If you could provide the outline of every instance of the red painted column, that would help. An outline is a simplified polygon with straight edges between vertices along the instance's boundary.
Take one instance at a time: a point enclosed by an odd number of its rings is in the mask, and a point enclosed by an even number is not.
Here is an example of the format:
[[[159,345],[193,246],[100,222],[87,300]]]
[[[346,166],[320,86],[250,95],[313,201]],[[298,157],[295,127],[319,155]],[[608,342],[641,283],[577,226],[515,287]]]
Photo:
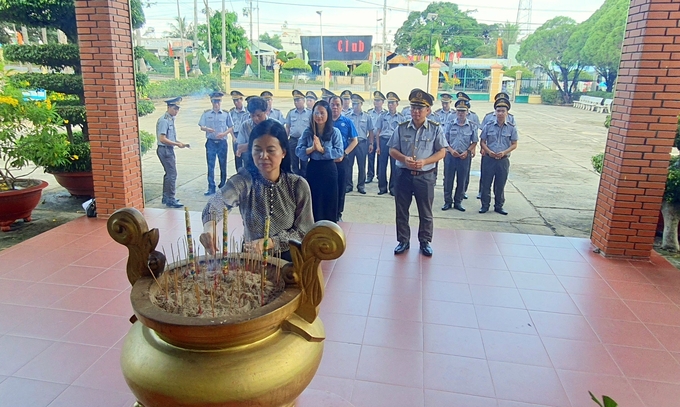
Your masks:
[[[592,242],[606,257],[648,258],[653,248],[654,237],[666,181],[667,169],[680,111],[680,3],[672,0],[631,0],[613,108],[611,126],[609,130],[591,237]]]
[[[131,20],[128,0],[75,0],[76,14],[89,133],[98,216],[106,218],[116,210],[125,207],[143,208],[144,204],[135,87]]]

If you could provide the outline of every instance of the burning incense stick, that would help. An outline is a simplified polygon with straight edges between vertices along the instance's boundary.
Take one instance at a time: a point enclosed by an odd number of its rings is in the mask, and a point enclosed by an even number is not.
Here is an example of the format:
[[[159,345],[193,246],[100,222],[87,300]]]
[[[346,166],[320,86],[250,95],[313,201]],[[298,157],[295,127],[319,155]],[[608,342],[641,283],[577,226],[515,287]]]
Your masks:
[[[185,207],[185,216],[186,230],[187,240],[186,240],[188,247],[188,263],[190,264],[189,268],[193,269],[194,257],[193,242],[191,228],[191,224],[190,215],[189,211],[187,207]]]

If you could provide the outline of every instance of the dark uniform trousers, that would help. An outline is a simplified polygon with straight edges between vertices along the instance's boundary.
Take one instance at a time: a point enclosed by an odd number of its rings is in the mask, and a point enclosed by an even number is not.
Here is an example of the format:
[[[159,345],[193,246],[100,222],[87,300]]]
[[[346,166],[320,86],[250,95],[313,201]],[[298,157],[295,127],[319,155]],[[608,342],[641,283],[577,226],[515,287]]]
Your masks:
[[[389,187],[389,192],[394,194],[395,176],[395,159],[390,156],[388,143],[390,138],[380,137],[380,147],[381,153],[378,157],[378,187],[380,192],[387,192]],[[390,165],[390,172],[389,183],[387,176],[387,168],[388,160]]]
[[[348,156],[345,160],[347,161],[346,174],[346,185],[347,189],[352,190],[353,188],[353,170],[355,159],[358,166],[358,176],[357,189],[365,189],[366,171],[366,160],[368,152],[368,142],[367,138],[362,140],[359,140],[357,145]]]
[[[468,156],[464,159],[457,157],[453,157],[448,151],[444,160],[444,197],[445,203],[452,204],[460,204],[464,198],[465,190],[469,177],[469,172],[472,156],[468,152]],[[454,180],[456,184],[455,193],[453,191]]]
[[[434,197],[435,172],[431,170],[416,175],[410,170],[402,168],[396,168],[394,175],[396,179],[395,197],[396,215],[397,240],[401,243],[405,243],[409,242],[411,236],[409,223],[409,209],[412,202],[412,197],[415,197],[417,207],[419,216],[419,225],[418,238],[421,243],[426,242],[431,242],[433,233],[433,219],[432,208]]]
[[[176,162],[174,150],[172,146],[159,146],[157,148],[157,154],[164,169],[163,186],[163,197],[167,200],[174,202],[176,190],[176,181],[177,177]]]
[[[207,139],[205,144],[206,150],[206,155],[208,170],[207,175],[209,191],[214,192],[216,188],[214,177],[216,158],[219,162],[220,174],[220,182],[217,188],[222,188],[226,182],[227,178],[227,170],[226,166],[227,158],[228,144],[225,139]]]
[[[291,158],[291,169],[293,173],[301,176],[305,178],[307,167],[307,161],[301,160],[297,156],[295,152],[297,145],[299,141],[299,138],[289,137],[289,143],[288,154]]]
[[[234,160],[236,171],[237,172],[243,165],[243,158],[238,156],[237,155],[238,146],[238,142],[236,141],[238,137],[238,133],[235,133],[233,144]]]
[[[367,179],[372,181],[375,177],[376,173],[376,156],[377,146],[378,140],[377,141],[374,137],[373,147],[373,151],[372,152],[368,154],[368,162]],[[369,145],[368,143],[367,146]]]
[[[345,188],[346,184],[347,166],[348,156],[345,156],[341,162],[335,163],[337,167],[338,193],[338,197],[337,212],[336,223],[341,218],[344,208],[346,191]]]
[[[494,195],[495,200],[494,207],[497,209],[501,209],[505,203],[504,190],[509,173],[510,163],[509,157],[505,157],[501,159],[496,159],[486,155],[482,157],[482,186],[481,195],[482,207],[489,208],[491,199],[490,192],[493,181]]]

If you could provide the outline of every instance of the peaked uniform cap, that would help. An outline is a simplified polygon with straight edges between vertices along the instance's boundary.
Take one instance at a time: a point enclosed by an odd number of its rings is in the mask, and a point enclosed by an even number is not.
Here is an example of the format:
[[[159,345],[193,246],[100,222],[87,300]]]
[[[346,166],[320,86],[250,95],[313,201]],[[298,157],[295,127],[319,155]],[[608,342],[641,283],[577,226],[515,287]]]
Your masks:
[[[232,90],[230,93],[231,96],[233,100],[237,100],[243,98],[244,98],[244,94],[237,90]]]
[[[388,92],[386,96],[388,101],[396,101],[396,102],[400,101],[400,99],[396,93],[394,92]]]
[[[411,105],[418,106],[431,107],[434,101],[434,97],[426,92],[420,89],[416,88],[417,89],[413,89],[409,95],[409,102]]]

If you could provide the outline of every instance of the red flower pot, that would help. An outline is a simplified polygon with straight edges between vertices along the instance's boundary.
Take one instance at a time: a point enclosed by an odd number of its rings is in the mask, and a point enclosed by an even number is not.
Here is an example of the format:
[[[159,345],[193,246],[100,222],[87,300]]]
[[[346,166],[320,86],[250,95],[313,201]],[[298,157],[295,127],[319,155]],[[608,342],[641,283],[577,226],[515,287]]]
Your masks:
[[[68,191],[72,196],[85,196],[94,197],[94,190],[93,175],[91,171],[87,172],[72,172],[52,173],[58,183]]]
[[[26,222],[31,222],[31,214],[40,201],[42,190],[48,186],[48,182],[37,180],[27,180],[35,184],[26,188],[0,192],[0,230],[5,232],[10,230],[10,226],[18,219],[22,219]]]

